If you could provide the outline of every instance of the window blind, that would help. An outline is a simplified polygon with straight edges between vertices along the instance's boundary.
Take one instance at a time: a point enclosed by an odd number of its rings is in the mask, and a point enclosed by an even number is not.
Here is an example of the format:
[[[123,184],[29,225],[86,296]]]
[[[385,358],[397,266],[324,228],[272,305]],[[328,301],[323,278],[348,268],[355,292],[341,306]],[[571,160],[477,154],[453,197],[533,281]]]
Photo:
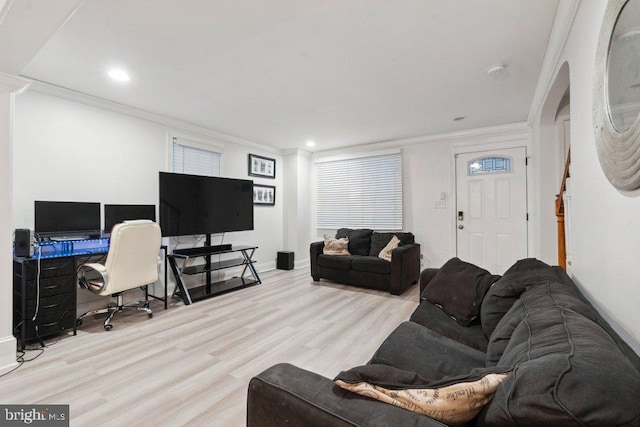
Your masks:
[[[403,225],[402,161],[401,153],[316,163],[317,213],[317,228],[368,228],[388,230],[401,230]]]
[[[180,140],[177,138],[173,138],[173,145],[172,149],[173,155],[173,163],[172,168],[173,172],[180,173],[200,175],[211,176],[221,176],[221,154],[218,152],[201,148],[197,148],[185,141]]]

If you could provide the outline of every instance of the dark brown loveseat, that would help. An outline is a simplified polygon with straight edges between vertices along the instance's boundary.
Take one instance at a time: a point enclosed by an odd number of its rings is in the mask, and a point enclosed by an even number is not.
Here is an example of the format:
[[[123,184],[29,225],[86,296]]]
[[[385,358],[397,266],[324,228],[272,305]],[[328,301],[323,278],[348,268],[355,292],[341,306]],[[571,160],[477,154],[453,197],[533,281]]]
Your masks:
[[[418,280],[420,272],[420,245],[415,243],[414,235],[409,232],[378,232],[368,229],[355,229],[342,228],[337,231],[335,238],[349,237],[348,248],[350,255],[323,255],[324,241],[315,242],[310,245],[311,275],[314,281],[318,281],[322,278],[346,284],[389,291],[392,295],[399,295]],[[378,257],[379,252],[387,245],[394,235],[400,240],[400,245],[392,251],[391,263]]]

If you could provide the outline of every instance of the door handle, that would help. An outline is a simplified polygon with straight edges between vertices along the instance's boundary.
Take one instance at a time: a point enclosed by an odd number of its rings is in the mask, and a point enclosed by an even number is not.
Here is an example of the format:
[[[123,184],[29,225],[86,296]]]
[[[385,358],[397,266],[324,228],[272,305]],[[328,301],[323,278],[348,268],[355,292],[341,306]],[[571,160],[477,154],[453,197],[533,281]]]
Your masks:
[[[464,227],[464,225],[460,224],[457,226],[459,227],[457,228],[462,230]]]

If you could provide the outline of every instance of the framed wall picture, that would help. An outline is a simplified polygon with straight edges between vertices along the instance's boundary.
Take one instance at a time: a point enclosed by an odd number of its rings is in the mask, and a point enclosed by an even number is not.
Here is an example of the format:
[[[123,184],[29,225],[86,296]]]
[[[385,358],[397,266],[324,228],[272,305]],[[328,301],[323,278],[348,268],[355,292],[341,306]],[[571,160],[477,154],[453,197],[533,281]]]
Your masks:
[[[253,189],[253,201],[254,205],[275,205],[276,190],[275,186],[255,184],[254,182]]]
[[[276,160],[252,154],[248,154],[248,174],[251,176],[268,178],[275,179],[276,169]]]

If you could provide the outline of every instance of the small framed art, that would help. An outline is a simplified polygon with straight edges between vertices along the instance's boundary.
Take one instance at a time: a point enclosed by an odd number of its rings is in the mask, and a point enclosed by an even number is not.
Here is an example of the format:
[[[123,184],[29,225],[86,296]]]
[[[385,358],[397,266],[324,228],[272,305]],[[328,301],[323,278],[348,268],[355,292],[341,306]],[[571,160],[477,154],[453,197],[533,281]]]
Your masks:
[[[255,184],[254,182],[253,189],[253,201],[254,205],[275,205],[276,190],[275,186]]]
[[[276,172],[276,160],[269,158],[256,155],[252,154],[248,154],[248,175],[258,177],[270,178],[274,179]]]

